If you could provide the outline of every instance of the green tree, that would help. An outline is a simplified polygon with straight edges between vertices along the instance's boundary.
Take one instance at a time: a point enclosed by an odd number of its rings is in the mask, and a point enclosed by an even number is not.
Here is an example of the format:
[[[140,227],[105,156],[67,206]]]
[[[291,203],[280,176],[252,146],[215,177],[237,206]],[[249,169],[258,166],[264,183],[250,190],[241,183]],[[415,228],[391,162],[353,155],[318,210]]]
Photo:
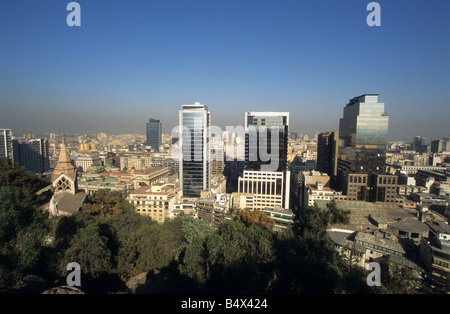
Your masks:
[[[107,238],[101,234],[99,225],[93,222],[79,229],[71,241],[67,250],[64,255],[64,262],[61,266],[63,275],[67,273],[66,267],[68,263],[73,262],[80,264],[82,276],[86,276],[90,279],[95,279],[111,271],[112,266],[111,261],[111,253],[107,245]]]
[[[51,193],[50,191],[40,194],[36,193],[50,184],[49,179],[42,179],[36,174],[26,171],[25,168],[12,163],[12,161],[7,158],[0,158],[0,185],[8,185],[16,187],[21,190],[22,196],[21,194],[22,199],[35,202],[35,204],[40,205],[44,204],[51,197]]]
[[[273,233],[263,228],[254,225],[247,227],[242,223],[235,221],[226,221],[220,225],[218,231],[208,238],[206,242],[207,271],[208,281],[207,286],[209,291],[224,292],[230,291],[237,292],[264,292],[270,277],[270,265],[274,258],[273,245],[272,247]]]
[[[129,209],[129,204],[126,200],[124,196],[121,192],[112,191],[108,190],[99,190],[92,195],[88,197],[87,202],[81,206],[81,211],[88,214],[101,218],[110,217],[123,213],[128,207]]]
[[[350,216],[351,212],[347,210],[340,209],[337,205],[336,201],[333,198],[326,206],[328,211],[329,217],[329,223],[332,224],[345,224],[343,225],[349,224],[350,220]]]
[[[182,235],[184,240],[181,246],[181,249],[178,268],[181,274],[185,275],[194,280],[198,288],[204,285],[209,276],[208,271],[206,244],[207,239],[214,234],[214,230],[209,223],[204,220],[197,219],[184,215],[180,215],[176,219],[181,225]]]
[[[172,261],[176,251],[176,247],[174,239],[174,234],[170,232],[165,228],[158,224],[154,224],[150,225],[144,225],[134,233],[136,239],[138,254],[136,261],[138,270],[142,272],[155,269],[160,269],[169,265],[171,261]]]
[[[110,248],[115,252],[114,257],[114,264],[116,268],[116,273],[123,278],[128,278],[137,275],[141,270],[138,266],[137,261],[139,254],[139,238],[134,234],[146,225],[154,225],[157,223],[149,217],[141,215],[131,210],[127,210],[122,213],[108,218],[104,220],[109,227],[113,236],[112,243],[114,244],[114,248]]]
[[[34,202],[24,195],[22,189],[13,186],[5,185],[0,185],[0,288],[7,288],[12,286],[25,275],[38,271],[43,242],[47,232],[47,227],[45,223],[46,218],[46,214],[39,209]]]

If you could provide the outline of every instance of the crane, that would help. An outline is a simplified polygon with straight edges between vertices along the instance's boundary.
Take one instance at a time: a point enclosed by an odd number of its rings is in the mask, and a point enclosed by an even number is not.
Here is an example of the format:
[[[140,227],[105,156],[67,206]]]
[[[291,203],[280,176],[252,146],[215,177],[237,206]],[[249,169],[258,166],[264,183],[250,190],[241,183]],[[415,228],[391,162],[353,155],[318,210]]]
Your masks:
[[[31,140],[32,138],[32,130],[30,129],[24,130],[26,129],[19,129],[19,131],[28,132],[28,139]]]

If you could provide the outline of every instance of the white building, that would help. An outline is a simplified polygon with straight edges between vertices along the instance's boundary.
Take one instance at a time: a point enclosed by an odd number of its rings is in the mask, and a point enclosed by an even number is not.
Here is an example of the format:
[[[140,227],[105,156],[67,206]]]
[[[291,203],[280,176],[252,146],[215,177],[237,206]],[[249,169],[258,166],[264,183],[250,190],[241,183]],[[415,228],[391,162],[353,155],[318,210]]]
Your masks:
[[[307,202],[308,206],[314,206],[316,200],[325,200],[330,201],[334,199],[336,195],[342,195],[342,192],[337,192],[329,187],[324,186],[322,182],[318,181],[314,184],[307,184],[306,188],[307,192],[306,194],[307,198]]]
[[[85,171],[89,168],[93,166],[100,166],[102,165],[101,160],[99,157],[87,156],[79,156],[81,157],[77,157],[75,164],[77,168],[80,167],[82,167],[83,171]]]
[[[261,210],[265,208],[284,208],[289,209],[289,195],[290,191],[289,187],[290,181],[290,172],[282,173],[284,172],[254,171],[244,171],[243,177],[239,177],[238,189],[238,193],[251,194],[253,195],[252,202],[245,202],[252,205],[254,207],[249,209],[257,209]]]

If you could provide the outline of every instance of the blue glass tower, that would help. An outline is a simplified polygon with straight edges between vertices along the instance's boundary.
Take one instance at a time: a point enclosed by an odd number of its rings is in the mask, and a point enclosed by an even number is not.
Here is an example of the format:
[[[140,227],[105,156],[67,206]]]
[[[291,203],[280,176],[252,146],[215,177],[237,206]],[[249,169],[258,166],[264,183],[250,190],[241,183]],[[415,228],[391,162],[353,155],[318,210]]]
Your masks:
[[[384,171],[385,166],[389,116],[385,112],[385,104],[378,102],[378,94],[366,94],[351,99],[344,109],[344,114],[339,123],[339,157],[351,163],[353,171]]]
[[[146,146],[148,146],[157,151],[159,151],[159,148],[161,144],[162,130],[162,123],[158,120],[151,118],[149,118],[149,120],[146,124]]]
[[[180,187],[183,192],[183,197],[200,197],[202,190],[210,190],[210,178],[211,174],[210,163],[210,114],[206,106],[197,102],[192,105],[183,105],[180,111],[179,122],[181,128],[180,135],[180,169],[179,173],[180,179]]]

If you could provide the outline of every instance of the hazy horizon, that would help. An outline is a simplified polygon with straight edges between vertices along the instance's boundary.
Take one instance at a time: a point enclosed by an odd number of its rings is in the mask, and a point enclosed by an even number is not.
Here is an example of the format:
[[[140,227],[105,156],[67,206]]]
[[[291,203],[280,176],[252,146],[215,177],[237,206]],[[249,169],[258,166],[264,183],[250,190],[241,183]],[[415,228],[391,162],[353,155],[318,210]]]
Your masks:
[[[21,1],[5,0],[0,5],[0,128],[12,129],[15,136],[20,134],[19,129],[31,129],[36,134],[54,133],[81,134],[106,133],[110,134],[133,133],[144,134],[149,116],[161,120],[165,134],[178,124],[178,114],[182,104],[199,102],[208,106],[212,117],[212,124],[222,127],[244,125],[244,113],[249,110],[290,112],[290,131],[311,135],[315,132],[336,131],[348,100],[359,95],[377,93],[389,117],[389,140],[412,140],[413,135],[437,139],[450,135],[450,99],[450,1],[436,0],[431,5],[422,1],[377,1],[381,8],[381,26],[369,27],[366,22],[368,1],[354,0],[344,1],[331,0],[309,1],[228,0],[142,1],[77,1],[81,7],[81,27],[69,27],[66,23],[68,1]]]

